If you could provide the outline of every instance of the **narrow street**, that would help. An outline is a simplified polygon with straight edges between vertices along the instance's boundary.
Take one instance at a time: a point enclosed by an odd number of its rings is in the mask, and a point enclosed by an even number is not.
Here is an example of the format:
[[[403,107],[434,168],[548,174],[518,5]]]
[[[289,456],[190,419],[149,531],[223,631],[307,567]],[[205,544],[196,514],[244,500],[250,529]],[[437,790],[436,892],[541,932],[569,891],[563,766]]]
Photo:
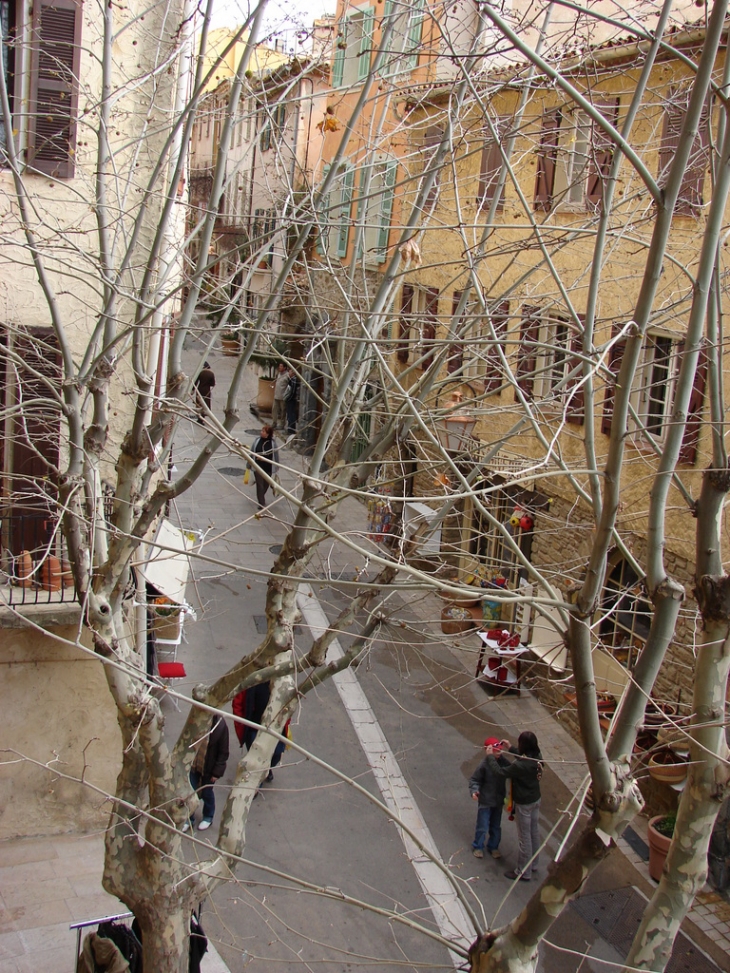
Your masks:
[[[516,736],[521,728],[554,735],[554,723],[529,697],[496,700],[472,678],[469,658],[437,637],[438,625],[423,626],[424,604],[393,598],[385,605],[387,619],[355,673],[357,686],[372,711],[358,737],[351,714],[332,680],[306,698],[292,726],[294,742],[321,762],[315,762],[291,747],[254,804],[247,835],[246,864],[238,868],[238,885],[219,888],[204,910],[204,929],[231,970],[275,970],[284,964],[331,963],[336,969],[453,969],[456,961],[443,944],[413,926],[443,934],[454,915],[465,918],[464,946],[475,936],[459,903],[440,909],[437,893],[413,866],[398,828],[373,803],[321,763],[350,778],[379,800],[383,800],[374,775],[373,739],[382,733],[404,783],[389,781],[403,808],[420,816],[438,854],[459,883],[467,905],[487,928],[511,920],[530,896],[533,885],[519,882],[514,886],[502,873],[516,863],[516,825],[503,818],[502,860],[477,860],[471,855],[475,810],[466,782],[480,760],[485,736]],[[216,677],[256,644],[264,630],[265,578],[292,514],[284,498],[277,498],[267,515],[256,519],[252,487],[243,485],[244,460],[221,452],[175,513],[183,525],[206,533],[202,554],[242,568],[239,573],[193,558],[194,582],[188,587],[188,599],[199,611],[199,621],[188,625],[180,655],[189,676],[181,688],[189,692],[196,682]],[[319,612],[332,622],[346,603],[360,565],[348,547],[323,543],[311,576],[330,576],[332,583],[313,587],[295,637],[303,653],[313,638],[308,627]],[[596,934],[595,923],[570,909],[552,931],[551,942],[618,963],[622,954]],[[567,767],[567,755],[559,777],[548,764],[543,779],[541,833],[546,836],[571,798],[565,775],[580,780],[585,766]],[[639,888],[644,880],[617,851],[591,880],[596,891]],[[577,971],[581,959],[543,947],[543,970]],[[365,530],[365,513],[353,502],[338,514],[338,529],[359,533]],[[231,724],[231,756],[225,776],[217,786],[219,815],[226,786],[233,781],[239,749]],[[287,447],[281,450],[282,484],[290,487],[302,458]],[[175,461],[180,471],[186,467],[185,436],[199,443],[203,428],[193,425],[181,431]],[[402,923],[340,900],[342,895],[406,918]],[[569,821],[564,817],[547,842],[548,859],[555,854]],[[247,443],[259,431],[255,418],[244,415],[238,438]],[[171,737],[178,730],[184,715],[165,703]],[[223,389],[230,361],[218,357],[213,363]],[[217,834],[218,815],[212,830],[195,836],[202,841]],[[697,973],[714,967],[678,966]],[[423,890],[438,904],[429,909]]]

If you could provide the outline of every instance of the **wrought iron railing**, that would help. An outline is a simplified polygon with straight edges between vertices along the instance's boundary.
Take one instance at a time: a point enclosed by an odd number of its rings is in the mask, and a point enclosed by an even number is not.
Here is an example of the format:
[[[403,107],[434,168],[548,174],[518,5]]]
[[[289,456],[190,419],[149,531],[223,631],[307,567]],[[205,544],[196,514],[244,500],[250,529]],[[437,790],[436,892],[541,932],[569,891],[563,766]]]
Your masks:
[[[57,520],[44,513],[18,513],[12,510],[0,513],[0,576],[2,583],[0,590],[0,602],[16,606],[35,604],[45,604],[76,601],[76,591],[66,542]]]

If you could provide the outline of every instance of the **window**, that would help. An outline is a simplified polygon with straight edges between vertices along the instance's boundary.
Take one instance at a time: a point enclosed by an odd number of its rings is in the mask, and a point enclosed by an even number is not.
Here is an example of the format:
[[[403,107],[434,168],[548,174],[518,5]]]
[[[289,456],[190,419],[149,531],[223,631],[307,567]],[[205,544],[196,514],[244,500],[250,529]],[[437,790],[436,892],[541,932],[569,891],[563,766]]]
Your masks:
[[[683,343],[667,335],[650,334],[646,337],[631,399],[631,404],[638,420],[630,419],[630,428],[637,432],[645,430],[661,443],[666,436],[673,413],[675,389],[683,352]],[[707,372],[706,352],[700,351],[687,413],[687,418],[678,461],[688,464],[696,463]],[[616,380],[621,364],[626,342],[618,342],[612,347],[608,364],[610,375],[605,394],[602,422],[602,433],[611,434]]]
[[[384,76],[393,78],[403,73],[412,71],[417,67],[422,36],[424,16],[425,0],[386,0],[381,26],[384,31],[390,20],[394,21],[390,37],[389,52],[385,56],[382,72]]]
[[[507,488],[500,487],[501,480],[494,477],[476,484],[475,492],[481,499],[482,505],[487,508],[493,521],[474,505],[470,526],[469,549],[482,570],[478,573],[486,579],[502,577],[508,590],[516,590],[525,571],[510,548],[504,532],[494,521],[503,526],[526,558],[530,559],[532,546],[533,526],[526,530],[520,525],[512,526],[510,522],[516,510],[528,514],[533,524],[537,502],[537,495],[515,487]],[[501,610],[501,621],[508,622],[514,607],[504,604]],[[488,601],[488,589],[483,592]]]
[[[557,206],[566,209],[600,209],[603,204],[603,186],[609,173],[614,151],[613,144],[607,133],[585,111],[578,109],[553,111],[544,113],[535,190],[535,208],[548,211]],[[614,127],[618,117],[619,99],[606,98],[595,103],[595,107]]]
[[[265,244],[273,238],[276,230],[276,209],[269,209],[257,208],[254,212],[254,216],[251,226],[251,244],[253,249],[260,254],[258,258],[258,265],[271,266],[273,255],[273,241],[267,250],[264,250]]]
[[[435,288],[422,288],[404,283],[401,293],[401,308],[398,323],[398,336],[396,351],[398,361],[405,365],[409,360],[410,352],[413,347],[420,367],[425,370],[432,364],[438,319],[439,290]]]
[[[492,328],[487,331],[487,350],[485,356],[485,367],[484,390],[487,394],[499,391],[503,382],[503,368],[502,359],[499,352],[499,346],[503,349],[508,327],[510,305],[508,301],[501,301],[490,313]],[[492,329],[494,333],[494,340],[492,336]]]
[[[580,337],[574,324],[569,317],[555,310],[544,311],[538,307],[526,306],[522,310],[523,316],[522,320],[516,373],[519,387],[527,399],[539,398],[545,403],[552,403],[561,408],[566,405],[566,420],[580,425],[583,421],[583,393],[576,387],[581,380],[579,351],[580,347]]]
[[[277,103],[268,110],[264,110],[261,114],[261,129],[260,146],[262,151],[267,151],[275,144],[282,140],[286,119],[286,105],[283,103]]]
[[[356,10],[341,22],[339,34],[336,43],[336,51],[333,64],[332,77],[333,87],[349,86],[365,79],[369,71],[373,44],[373,35],[375,16],[375,9],[371,7]]]
[[[495,196],[503,164],[503,159],[499,144],[504,141],[509,128],[510,120],[506,116],[502,116],[494,122],[495,138],[488,126],[485,131],[485,140],[481,156],[480,172],[476,204],[479,209],[489,210]],[[504,204],[504,184],[497,205],[497,209],[502,211]]]
[[[676,212],[685,215],[696,215],[703,204],[703,192],[706,173],[709,166],[709,112],[706,107],[701,114],[698,132],[682,179],[676,206]],[[670,166],[676,152],[690,97],[688,90],[672,89],[665,105],[662,138],[660,147],[658,180],[660,187],[666,185]]]
[[[3,43],[0,58],[13,112],[18,120],[17,127],[26,126],[27,164],[32,169],[57,178],[72,178],[74,171],[82,12],[80,0],[40,0],[33,4],[30,22],[24,22],[21,4],[15,0],[0,0],[0,21],[2,25]],[[27,114],[20,112],[20,101],[24,88],[24,80],[17,71],[27,72],[29,97]],[[0,162],[7,145],[8,134],[0,121]]]
[[[362,228],[365,263],[383,263],[386,259],[388,241],[391,223],[397,162],[392,159],[381,159],[362,169],[360,175],[357,219]]]
[[[598,626],[598,633],[602,644],[626,669],[633,669],[639,654],[648,637],[652,615],[652,607],[645,595],[645,587],[629,564],[621,558],[613,567],[606,580],[601,608],[601,616]]]
[[[345,257],[348,251],[354,180],[354,168],[348,164],[342,164],[326,196],[321,200],[321,211],[320,232],[317,247],[321,255]],[[330,165],[324,168],[324,178],[329,173]]]

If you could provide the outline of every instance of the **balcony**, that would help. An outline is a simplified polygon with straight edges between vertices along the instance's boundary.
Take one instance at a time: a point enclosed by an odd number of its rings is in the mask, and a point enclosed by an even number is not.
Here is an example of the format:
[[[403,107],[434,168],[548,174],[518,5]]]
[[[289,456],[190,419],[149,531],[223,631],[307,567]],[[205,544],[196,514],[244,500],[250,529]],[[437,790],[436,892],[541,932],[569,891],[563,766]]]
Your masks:
[[[0,517],[0,605],[18,606],[47,605],[76,602],[77,596],[65,540],[57,520],[43,513],[9,511]]]

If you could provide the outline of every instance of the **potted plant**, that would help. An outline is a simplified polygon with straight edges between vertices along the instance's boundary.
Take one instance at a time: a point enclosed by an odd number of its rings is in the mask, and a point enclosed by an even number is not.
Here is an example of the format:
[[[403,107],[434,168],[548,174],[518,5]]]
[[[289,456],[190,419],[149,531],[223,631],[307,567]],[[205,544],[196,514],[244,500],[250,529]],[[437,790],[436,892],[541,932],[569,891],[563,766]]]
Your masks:
[[[165,596],[160,596],[152,600],[150,607],[153,615],[153,627],[156,638],[175,642],[180,636],[180,629],[182,608]]]
[[[650,850],[649,865],[649,874],[656,881],[660,880],[666,858],[671,842],[676,822],[676,814],[672,813],[655,816],[648,821],[647,836]]]
[[[254,352],[249,359],[250,363],[262,369],[258,379],[258,392],[256,400],[256,405],[260,412],[270,413],[273,406],[275,381],[278,365],[284,361],[284,346],[279,342],[269,340],[269,350],[262,352]]]
[[[221,337],[221,343],[224,355],[229,356],[237,356],[240,352],[240,332],[233,330],[226,330]]]

